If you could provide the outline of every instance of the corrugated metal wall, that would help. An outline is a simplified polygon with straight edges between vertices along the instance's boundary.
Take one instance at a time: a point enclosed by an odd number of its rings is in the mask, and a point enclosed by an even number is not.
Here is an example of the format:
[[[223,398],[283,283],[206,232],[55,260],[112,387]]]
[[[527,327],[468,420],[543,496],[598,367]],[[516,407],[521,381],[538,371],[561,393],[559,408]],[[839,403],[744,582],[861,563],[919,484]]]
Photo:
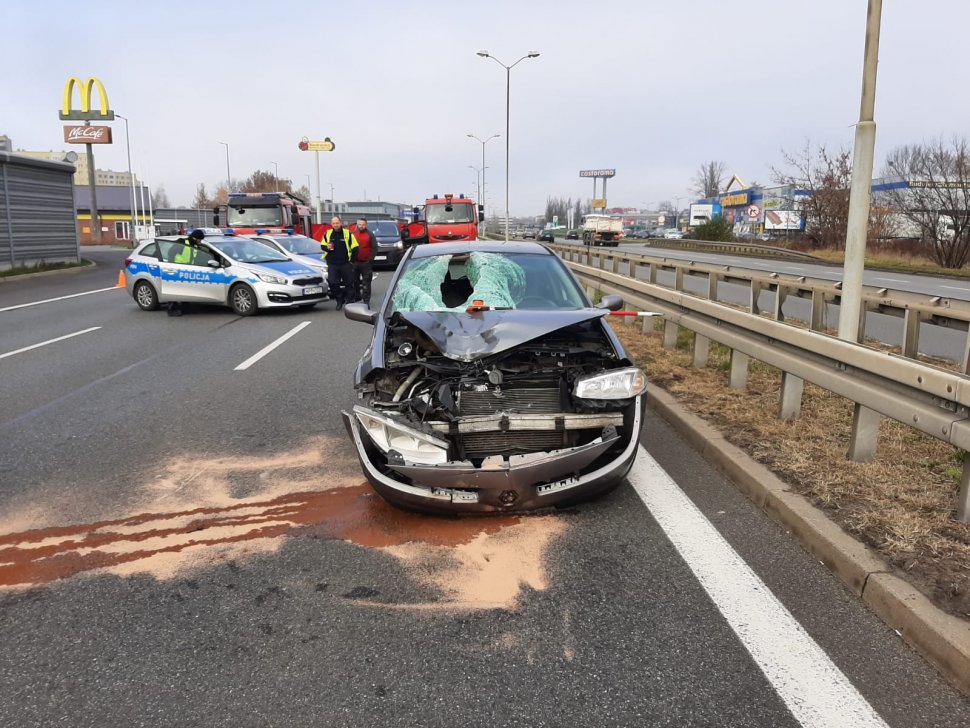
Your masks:
[[[77,261],[79,257],[79,244],[76,225],[73,186],[74,168],[72,164],[27,158],[0,151],[0,269],[43,261]]]

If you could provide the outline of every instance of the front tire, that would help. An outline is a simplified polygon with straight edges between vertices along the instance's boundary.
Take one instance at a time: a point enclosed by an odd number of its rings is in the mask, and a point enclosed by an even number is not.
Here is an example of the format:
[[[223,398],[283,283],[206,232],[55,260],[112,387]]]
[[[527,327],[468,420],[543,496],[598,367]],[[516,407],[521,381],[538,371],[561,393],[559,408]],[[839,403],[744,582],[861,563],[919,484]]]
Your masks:
[[[157,293],[154,287],[146,281],[141,280],[135,283],[133,290],[133,297],[137,305],[144,311],[154,311],[159,309],[159,302]]]
[[[258,309],[258,304],[255,292],[251,287],[245,284],[238,284],[230,290],[229,297],[229,303],[234,313],[240,316],[249,316],[255,314]]]

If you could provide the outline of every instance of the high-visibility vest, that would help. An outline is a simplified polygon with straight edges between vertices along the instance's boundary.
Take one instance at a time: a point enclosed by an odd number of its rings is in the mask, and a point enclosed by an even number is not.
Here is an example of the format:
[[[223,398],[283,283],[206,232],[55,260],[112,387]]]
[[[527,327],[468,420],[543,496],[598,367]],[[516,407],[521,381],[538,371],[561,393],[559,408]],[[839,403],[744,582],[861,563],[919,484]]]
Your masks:
[[[342,228],[343,237],[343,241],[346,247],[348,261],[351,261],[351,254],[352,250],[358,248],[359,244],[356,238],[347,228]],[[331,229],[326,232],[324,238],[325,245],[328,249],[331,242],[331,238],[334,231]],[[326,260],[329,250],[325,249],[322,254],[321,259]]]
[[[183,249],[175,255],[174,260],[175,263],[184,264],[191,264],[195,262],[199,251],[197,247],[192,243],[190,238],[184,238],[177,241],[184,245]]]

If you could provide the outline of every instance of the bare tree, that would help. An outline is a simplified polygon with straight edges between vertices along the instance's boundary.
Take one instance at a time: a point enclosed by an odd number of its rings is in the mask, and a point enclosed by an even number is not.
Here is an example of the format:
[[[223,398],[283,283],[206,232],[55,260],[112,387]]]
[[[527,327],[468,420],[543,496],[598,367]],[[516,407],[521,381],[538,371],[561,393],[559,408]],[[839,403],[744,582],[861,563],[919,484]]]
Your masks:
[[[842,148],[835,152],[829,152],[823,144],[813,153],[810,142],[806,141],[804,147],[796,152],[781,151],[787,170],[771,169],[774,178],[777,183],[808,191],[802,210],[806,220],[806,233],[814,240],[816,247],[840,250],[844,248],[847,227],[851,173],[851,153]]]
[[[898,178],[909,184],[891,189],[884,193],[891,207],[917,230],[920,238],[930,248],[933,261],[946,268],[963,268],[970,258],[970,150],[966,139],[955,137],[948,142],[941,139],[930,143],[907,145],[895,149],[887,155],[885,176]]]
[[[196,193],[191,205],[194,209],[204,209],[212,207],[213,203],[206,192],[204,183],[199,183],[197,187]]]
[[[713,197],[718,195],[722,190],[726,173],[726,165],[720,161],[709,161],[702,164],[699,168],[693,180],[694,184],[693,191],[703,197]]]

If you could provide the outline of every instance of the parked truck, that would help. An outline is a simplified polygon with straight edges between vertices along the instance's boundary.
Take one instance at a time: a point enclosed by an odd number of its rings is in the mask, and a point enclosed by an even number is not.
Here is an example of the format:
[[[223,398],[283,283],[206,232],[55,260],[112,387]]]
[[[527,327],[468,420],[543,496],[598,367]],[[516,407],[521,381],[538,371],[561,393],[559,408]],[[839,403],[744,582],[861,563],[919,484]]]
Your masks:
[[[425,243],[452,242],[472,242],[478,239],[478,226],[483,216],[483,206],[462,194],[456,195],[450,193],[441,196],[437,195],[427,199],[424,206],[414,208],[416,220],[402,226],[402,238],[406,245]]]
[[[258,231],[282,233],[288,230],[311,237],[312,227],[310,209],[306,202],[294,194],[285,192],[241,192],[228,194],[228,205],[214,210],[214,223],[218,228],[224,220],[227,227],[233,228],[238,235],[252,235]]]
[[[623,236],[623,222],[621,218],[616,218],[602,214],[587,214],[582,219],[582,240],[585,245],[600,246],[609,246],[616,247]]]

